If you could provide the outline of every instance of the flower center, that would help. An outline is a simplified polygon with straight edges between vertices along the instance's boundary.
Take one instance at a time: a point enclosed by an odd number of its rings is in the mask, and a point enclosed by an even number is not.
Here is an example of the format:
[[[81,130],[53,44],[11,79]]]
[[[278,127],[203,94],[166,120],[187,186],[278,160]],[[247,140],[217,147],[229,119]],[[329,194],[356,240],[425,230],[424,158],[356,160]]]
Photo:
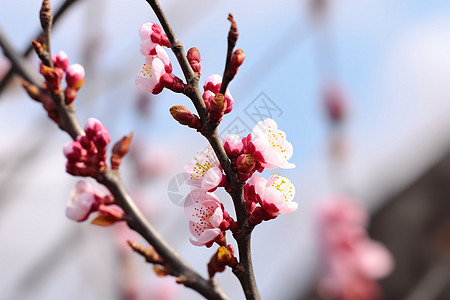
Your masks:
[[[190,179],[197,179],[205,176],[206,172],[210,169],[214,167],[218,167],[219,165],[214,153],[212,153],[212,148],[208,147],[206,152],[205,154],[201,154],[197,151],[198,156],[193,160],[195,160],[195,164],[193,168],[193,172],[190,177]]]
[[[151,72],[150,71],[152,67],[150,63],[150,65],[147,65],[145,62],[141,69],[141,72],[142,76],[151,78],[152,76]]]
[[[286,139],[285,133],[280,130],[275,130],[275,132],[269,124],[267,127],[267,134],[269,141],[270,144],[273,150],[274,150],[281,153],[285,153],[287,151],[283,148],[282,144]],[[287,158],[287,154],[284,154],[286,158]]]
[[[291,201],[294,197],[295,193],[295,188],[292,182],[288,179],[284,177],[277,175],[273,174],[269,180],[269,182],[272,182],[271,186],[278,190],[283,196],[284,197],[286,202],[287,202]]]

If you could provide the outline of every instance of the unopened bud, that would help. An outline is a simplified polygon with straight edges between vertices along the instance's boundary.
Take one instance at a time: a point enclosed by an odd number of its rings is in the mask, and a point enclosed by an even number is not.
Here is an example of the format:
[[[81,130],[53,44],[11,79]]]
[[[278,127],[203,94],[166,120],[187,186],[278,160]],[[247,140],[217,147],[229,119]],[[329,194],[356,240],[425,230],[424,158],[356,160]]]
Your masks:
[[[111,161],[111,167],[114,171],[118,169],[121,162],[121,159],[128,153],[130,144],[132,139],[133,135],[131,132],[129,135],[124,137],[114,145],[112,152]]]
[[[241,180],[245,181],[251,177],[253,173],[256,163],[255,159],[254,159],[253,155],[249,154],[242,154],[237,158],[236,162],[236,166],[238,171],[238,178]]]
[[[160,79],[159,83],[164,87],[173,91],[174,92],[181,93],[184,91],[185,85],[183,81],[178,77],[174,75],[172,75],[168,73],[164,73],[160,78]]]
[[[200,53],[197,48],[193,47],[187,52],[187,59],[190,65],[194,72],[198,73],[199,77],[200,75],[201,67],[200,62],[201,60]]]
[[[85,71],[83,66],[79,64],[74,64],[69,66],[66,70],[66,81],[68,85],[76,90],[79,90],[84,83],[85,81]]]
[[[41,65],[40,73],[43,75],[46,80],[47,89],[51,92],[55,94],[57,94],[61,93],[60,87],[61,79],[60,73],[54,70],[54,69],[44,65]]]
[[[68,105],[70,105],[75,99],[77,95],[77,91],[74,89],[68,86],[65,90],[64,92],[65,98],[65,103]]]
[[[230,66],[230,72],[233,76],[236,75],[237,72],[240,66],[241,66],[245,59],[245,55],[242,49],[238,49],[234,51],[231,61]]]
[[[219,122],[224,114],[225,111],[227,107],[227,103],[223,94],[219,93],[217,93],[214,98],[210,103],[210,119],[214,122]]]
[[[250,172],[254,169],[255,165],[255,160],[252,154],[241,154],[237,159],[236,164],[238,171],[245,173],[249,173]]]
[[[236,23],[233,18],[233,15],[230,13],[228,17],[228,19],[231,23],[231,25],[228,37],[228,43],[232,43],[233,45],[233,47],[236,43],[239,35]]]
[[[178,105],[170,107],[170,112],[174,119],[178,121],[180,124],[189,126],[190,127],[195,129],[199,129],[201,128],[201,124],[200,120],[197,115],[192,114],[188,108],[182,105]]]
[[[334,84],[335,85],[330,85],[325,88],[323,96],[325,103],[327,115],[330,121],[336,123],[340,123],[344,121],[347,113],[347,105],[345,99],[344,93],[338,85]]]
[[[69,64],[69,59],[67,54],[63,51],[59,51],[56,56],[52,54],[52,60],[55,68],[58,68],[64,71],[66,71],[67,68]]]
[[[26,81],[23,81],[22,84],[23,87],[31,98],[34,100],[39,101],[41,101],[41,93],[40,88]]]
[[[44,51],[43,47],[41,43],[35,40],[32,40],[32,45],[37,55],[40,56],[42,55]]]
[[[226,246],[228,247],[222,246],[220,246],[216,252],[211,258],[210,262],[208,264],[208,269],[209,277],[212,278],[214,277],[215,273],[222,272],[225,270],[226,266],[228,266],[235,267],[237,264],[237,260],[234,256],[234,250],[231,245]]]
[[[43,1],[40,12],[40,19],[41,25],[44,31],[48,30],[51,28],[53,19],[53,16],[49,0],[43,0]]]

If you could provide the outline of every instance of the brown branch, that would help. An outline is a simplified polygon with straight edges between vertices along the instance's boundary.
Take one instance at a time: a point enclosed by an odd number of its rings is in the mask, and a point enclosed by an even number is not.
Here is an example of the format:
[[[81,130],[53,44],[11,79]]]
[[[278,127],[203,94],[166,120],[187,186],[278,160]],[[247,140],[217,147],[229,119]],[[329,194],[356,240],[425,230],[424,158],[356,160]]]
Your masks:
[[[250,246],[251,242],[251,230],[245,230],[248,219],[246,211],[243,190],[244,182],[239,180],[237,174],[233,169],[230,161],[224,149],[217,130],[218,123],[209,121],[209,114],[206,109],[198,83],[199,79],[193,71],[188,61],[184,52],[182,43],[176,37],[158,1],[156,0],[146,0],[153,10],[166,34],[170,42],[172,51],[173,51],[180,65],[188,85],[185,94],[190,98],[196,109],[203,126],[201,132],[207,139],[211,145],[225,173],[232,188],[230,194],[232,197],[237,217],[239,228],[242,234],[235,237],[238,244],[239,254],[239,264],[238,268],[240,271],[235,273],[239,280],[244,291],[247,300],[252,299],[256,300],[260,298],[253,271]],[[228,51],[231,55],[227,54],[227,61],[226,66],[230,65],[232,52],[237,39],[237,27],[230,14],[230,20],[232,23],[228,39]],[[227,79],[222,84],[222,88],[226,88],[230,80],[226,67],[225,71]]]
[[[28,81],[32,83],[34,83],[32,81],[27,79],[21,72],[20,74],[20,70],[16,70],[13,63],[13,65],[2,79],[1,78],[0,85],[0,94],[4,89],[12,78],[15,73],[19,73],[19,75],[23,77]],[[79,0],[66,0],[56,11],[53,17],[53,25],[57,25],[56,24],[64,14],[67,10],[69,8],[76,2]],[[32,51],[34,49],[30,43],[29,45],[26,49],[22,54],[21,56],[24,57],[28,56]],[[42,31],[38,31],[40,32],[35,36],[34,40],[39,40],[40,36],[42,35]]]

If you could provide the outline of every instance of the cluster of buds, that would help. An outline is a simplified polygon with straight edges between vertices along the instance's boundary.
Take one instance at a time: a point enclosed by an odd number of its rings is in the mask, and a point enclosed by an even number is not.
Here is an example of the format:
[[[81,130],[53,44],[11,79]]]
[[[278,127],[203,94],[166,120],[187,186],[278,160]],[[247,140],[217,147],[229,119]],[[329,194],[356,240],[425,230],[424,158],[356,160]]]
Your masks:
[[[206,78],[203,88],[204,88],[204,92],[202,96],[205,104],[210,114],[210,119],[215,122],[219,122],[224,115],[232,111],[232,107],[234,100],[227,88],[225,95],[220,94],[220,90],[222,81],[222,77],[218,74],[214,74]]]
[[[27,82],[23,82],[23,86],[31,98],[42,103],[50,118],[59,124],[56,106],[52,99],[52,95],[59,95],[62,91],[62,80],[65,75],[66,85],[64,92],[65,104],[70,105],[76,97],[78,91],[85,82],[85,71],[82,65],[78,64],[69,65],[69,59],[67,55],[64,51],[60,51],[55,55],[51,55],[53,66],[53,68],[43,64],[40,67],[40,72],[45,79],[42,89]],[[43,52],[42,46],[39,42],[33,41],[33,45],[37,51]]]
[[[86,135],[77,137],[76,141],[67,143],[64,147],[63,152],[67,159],[66,170],[69,174],[76,176],[88,176],[95,177],[96,174],[103,173],[106,168],[106,162],[105,164],[107,147],[110,141],[109,133],[106,127],[98,120],[94,118],[89,118],[84,127]]]
[[[140,28],[139,33],[141,41],[140,51],[145,57],[145,62],[141,69],[141,73],[135,78],[136,86],[142,91],[154,94],[159,94],[165,87],[175,92],[183,92],[185,86],[181,79],[172,74],[172,66],[167,53],[163,47],[170,47],[169,41],[166,35],[162,31],[159,25],[150,22],[143,24]]]
[[[66,216],[70,219],[79,222],[87,220],[91,213],[98,212],[97,216],[91,223],[102,226],[107,226],[124,219],[124,211],[118,206],[113,204],[114,200],[113,196],[96,188],[90,183],[86,181],[79,181],[70,196],[66,209]]]
[[[388,275],[393,268],[394,262],[391,254],[381,243],[371,240],[366,231],[368,219],[368,213],[360,207],[345,198],[339,197],[322,205],[319,210],[318,221],[320,242],[324,271],[318,283],[318,292],[324,299],[341,300],[347,300],[360,299],[375,300],[380,298],[380,290],[376,280]]]

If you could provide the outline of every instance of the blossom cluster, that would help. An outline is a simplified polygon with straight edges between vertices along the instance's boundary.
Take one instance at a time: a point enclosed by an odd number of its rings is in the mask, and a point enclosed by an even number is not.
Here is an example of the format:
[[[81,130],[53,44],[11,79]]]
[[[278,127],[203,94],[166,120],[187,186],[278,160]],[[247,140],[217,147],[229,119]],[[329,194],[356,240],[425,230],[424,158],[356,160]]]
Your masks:
[[[393,258],[385,246],[378,242],[371,240],[366,231],[368,216],[367,212],[347,199],[340,197],[322,205],[318,216],[322,257],[324,271],[318,285],[318,291],[324,299],[343,300],[352,300],[356,299],[373,300],[380,298],[380,289],[376,281],[390,273],[393,267]]]
[[[287,169],[296,166],[288,161],[293,153],[292,144],[286,140],[286,134],[278,128],[277,123],[271,119],[267,119],[258,123],[247,137],[241,138],[235,134],[228,135],[223,139],[224,148],[234,168],[237,172],[240,180],[246,182],[244,188],[244,194],[249,221],[252,225],[256,225],[265,220],[275,219],[278,215],[291,213],[297,209],[298,204],[292,201],[295,195],[295,187],[289,179],[274,174],[268,180],[254,172],[262,172],[265,168],[272,169],[279,167]],[[190,240],[192,244],[199,246],[203,245],[210,246],[216,241],[222,246],[222,242],[226,229],[235,230],[235,222],[224,210],[223,205],[213,191],[219,187],[228,188],[228,182],[216,155],[210,147],[198,153],[194,160],[185,166],[184,171],[187,183],[195,188],[187,197],[185,203],[185,212],[189,220],[190,230],[195,239]]]
[[[84,128],[86,135],[82,136],[78,136],[76,140],[68,143],[64,146],[63,151],[67,159],[66,170],[69,174],[76,176],[88,176],[93,177],[99,173],[103,173],[106,167],[106,162],[105,164],[107,147],[111,140],[107,128],[98,120],[94,118],[89,118],[86,123]]]
[[[41,88],[27,82],[23,82],[23,86],[31,98],[42,103],[50,118],[54,121],[59,124],[59,120],[56,105],[52,98],[52,94],[57,95],[62,94],[62,80],[65,75],[66,86],[64,89],[64,97],[66,105],[71,105],[75,99],[78,91],[85,82],[85,71],[83,66],[79,64],[75,64],[69,65],[69,59],[67,54],[63,51],[59,51],[56,55],[52,54],[51,57],[54,68],[41,64],[40,68],[40,72],[45,79],[45,81]],[[42,49],[42,45],[34,40],[34,44],[38,49]]]
[[[140,73],[135,80],[136,85],[140,90],[154,94],[159,94],[165,87],[177,92],[182,92],[185,86],[179,78],[172,74],[172,65],[169,56],[163,47],[170,47],[169,41],[166,35],[162,32],[161,27],[157,24],[150,22],[144,24],[140,27],[139,34],[141,40],[140,53],[145,56],[145,61]]]
[[[79,222],[85,221],[91,213],[98,212],[98,216],[94,219],[93,224],[105,226],[123,220],[124,216],[123,210],[118,206],[113,204],[113,196],[96,188],[90,183],[86,181],[79,181],[76,185],[75,189],[72,192],[66,208],[66,216],[70,219]]]

